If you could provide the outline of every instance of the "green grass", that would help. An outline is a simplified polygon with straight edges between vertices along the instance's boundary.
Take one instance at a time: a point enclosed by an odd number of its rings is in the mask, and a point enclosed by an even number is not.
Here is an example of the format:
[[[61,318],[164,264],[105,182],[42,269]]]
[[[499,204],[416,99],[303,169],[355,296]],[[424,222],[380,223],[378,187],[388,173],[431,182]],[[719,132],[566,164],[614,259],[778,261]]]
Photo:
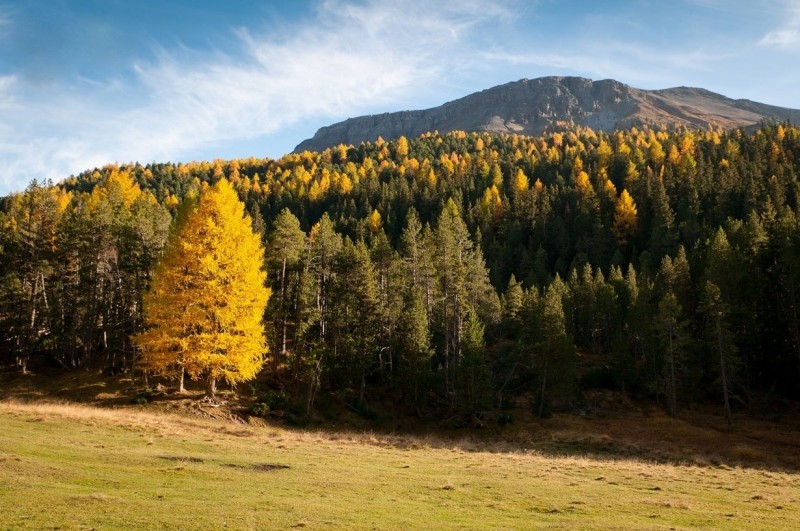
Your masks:
[[[100,528],[262,529],[307,528],[450,529],[454,528],[509,529],[556,527],[569,529],[614,528],[651,529],[692,528],[791,529],[800,525],[800,475],[750,468],[682,466],[627,460],[603,460],[584,457],[553,457],[523,451],[494,453],[491,447],[467,451],[455,441],[449,449],[441,440],[368,435],[299,432],[129,410],[109,410],[70,405],[0,403],[0,528]]]

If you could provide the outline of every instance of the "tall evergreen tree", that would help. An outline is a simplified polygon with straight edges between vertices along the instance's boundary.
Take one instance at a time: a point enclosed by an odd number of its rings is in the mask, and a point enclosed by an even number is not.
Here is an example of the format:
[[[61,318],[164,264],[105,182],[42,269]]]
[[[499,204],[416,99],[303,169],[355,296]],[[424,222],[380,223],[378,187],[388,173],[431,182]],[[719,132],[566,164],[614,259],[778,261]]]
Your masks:
[[[668,401],[670,414],[674,418],[677,414],[678,388],[689,339],[689,334],[687,324],[682,318],[682,310],[675,295],[669,291],[659,303],[657,313],[655,317],[655,324],[660,336],[662,348],[665,355],[664,371],[667,384]]]
[[[726,419],[729,425],[733,425],[732,409],[730,404],[736,359],[737,350],[727,323],[729,308],[722,298],[720,290],[712,281],[706,281],[700,305],[700,311],[706,317],[709,343],[716,352],[718,357],[719,384],[720,383]]]
[[[273,303],[272,320],[276,336],[276,353],[273,357],[273,371],[277,369],[279,363],[288,359],[288,346],[292,336],[289,331],[291,318],[290,277],[292,273],[297,271],[306,243],[305,233],[301,230],[299,220],[286,208],[279,213],[274,222],[274,228],[270,233],[267,245],[270,270],[276,278],[274,285],[277,296],[272,298]]]

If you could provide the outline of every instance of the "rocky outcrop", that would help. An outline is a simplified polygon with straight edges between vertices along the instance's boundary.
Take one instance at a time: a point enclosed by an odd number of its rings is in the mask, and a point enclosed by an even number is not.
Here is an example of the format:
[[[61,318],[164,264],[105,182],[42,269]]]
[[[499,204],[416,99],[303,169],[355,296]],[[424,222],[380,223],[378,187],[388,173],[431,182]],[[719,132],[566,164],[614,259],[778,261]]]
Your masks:
[[[578,77],[545,77],[531,80],[524,79],[482,91],[431,109],[388,113],[353,118],[319,129],[313,137],[302,142],[295,148],[296,153],[304,150],[319,151],[338,144],[357,145],[364,141],[374,141],[379,135],[387,141],[401,136],[414,137],[429,131],[449,132],[454,130],[503,132],[536,135],[571,123],[606,131],[643,124],[675,124],[696,128],[719,127],[726,128],[750,126],[764,120],[790,121],[800,124],[800,111],[767,105],[747,100],[734,100],[703,89],[682,87],[650,91],[635,88],[614,80],[595,81]]]

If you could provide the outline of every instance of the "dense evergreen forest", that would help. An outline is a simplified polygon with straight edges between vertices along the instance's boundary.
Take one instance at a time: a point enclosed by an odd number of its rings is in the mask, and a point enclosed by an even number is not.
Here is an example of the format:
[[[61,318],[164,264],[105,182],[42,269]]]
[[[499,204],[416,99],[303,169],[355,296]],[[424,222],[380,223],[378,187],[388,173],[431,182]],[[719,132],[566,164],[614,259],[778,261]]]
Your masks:
[[[54,184],[32,183],[24,192],[0,199],[0,353],[24,371],[30,362],[49,363],[70,370],[88,367],[136,368],[138,352],[131,339],[144,328],[142,301],[185,198],[196,196],[224,177],[232,183],[264,242],[270,295],[264,318],[269,353],[261,375],[273,407],[290,407],[302,415],[314,413],[322,397],[339,399],[368,416],[371,403],[391,399],[409,411],[425,415],[486,410],[524,401],[540,415],[584,404],[586,389],[603,388],[657,400],[674,415],[693,402],[716,402],[728,417],[768,400],[800,399],[800,174],[800,128],[774,123],[750,132],[640,128],[607,134],[579,128],[540,137],[453,132],[287,155],[279,160],[255,159],[195,163],[107,166]]]

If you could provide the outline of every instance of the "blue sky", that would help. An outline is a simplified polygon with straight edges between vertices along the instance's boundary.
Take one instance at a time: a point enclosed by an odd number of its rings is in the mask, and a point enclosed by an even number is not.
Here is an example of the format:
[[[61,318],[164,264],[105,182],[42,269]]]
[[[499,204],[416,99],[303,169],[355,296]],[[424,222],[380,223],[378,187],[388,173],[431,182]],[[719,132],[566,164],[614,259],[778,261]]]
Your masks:
[[[57,180],[106,163],[204,160],[251,157],[280,157],[324,125],[362,114],[432,107],[470,93],[514,80],[551,75],[576,75],[597,79],[613,78],[638,87],[652,89],[684,85],[702,87],[735,98],[743,98],[800,109],[800,0],[650,0],[604,1],[374,0],[260,1],[0,0],[0,195],[23,189],[32,178]]]

